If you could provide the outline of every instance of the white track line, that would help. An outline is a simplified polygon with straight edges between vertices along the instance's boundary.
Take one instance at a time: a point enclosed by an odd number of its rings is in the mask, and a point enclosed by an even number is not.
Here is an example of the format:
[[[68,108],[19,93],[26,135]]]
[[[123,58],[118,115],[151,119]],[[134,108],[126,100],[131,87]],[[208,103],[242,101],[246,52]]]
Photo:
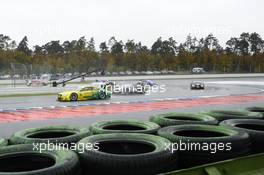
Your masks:
[[[204,82],[207,84],[219,84],[234,85],[259,85],[263,86],[262,85],[264,86],[264,80],[263,82],[259,81],[215,81],[211,82]]]

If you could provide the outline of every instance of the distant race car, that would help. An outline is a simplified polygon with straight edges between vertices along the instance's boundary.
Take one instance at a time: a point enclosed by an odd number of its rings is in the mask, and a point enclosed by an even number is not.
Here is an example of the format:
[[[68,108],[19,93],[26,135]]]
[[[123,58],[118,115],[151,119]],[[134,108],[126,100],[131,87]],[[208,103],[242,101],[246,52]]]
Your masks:
[[[126,95],[139,94],[145,94],[148,89],[147,88],[143,82],[140,81],[134,84],[117,84],[113,87],[116,87],[113,89],[113,93],[116,94]]]
[[[195,81],[191,82],[191,84],[190,86],[191,90],[198,90],[205,89],[205,86],[203,82],[199,81]]]
[[[31,78],[26,80],[26,85],[29,86],[46,86],[50,83],[49,82],[50,75],[46,74],[41,75],[40,77],[36,76],[32,76]]]
[[[115,83],[116,82],[105,80],[95,80],[94,84],[95,83],[104,83],[108,85],[114,85]]]
[[[192,69],[191,72],[191,73],[196,74],[200,74],[205,73],[205,72],[204,68],[198,67],[196,67]]]
[[[58,101],[77,101],[94,100],[99,99],[104,100],[102,99],[107,99],[111,98],[112,93],[110,92],[112,91],[108,91],[106,85],[101,83],[100,84],[98,83],[99,84],[94,84],[86,86],[81,87],[76,90],[70,91],[65,91],[61,93],[58,94]]]
[[[47,86],[48,84],[48,82],[47,81],[39,80],[35,80],[37,79],[33,80],[26,80],[26,85],[29,86]]]
[[[159,85],[157,83],[152,80],[142,80],[141,83],[142,81],[145,85],[152,86]]]

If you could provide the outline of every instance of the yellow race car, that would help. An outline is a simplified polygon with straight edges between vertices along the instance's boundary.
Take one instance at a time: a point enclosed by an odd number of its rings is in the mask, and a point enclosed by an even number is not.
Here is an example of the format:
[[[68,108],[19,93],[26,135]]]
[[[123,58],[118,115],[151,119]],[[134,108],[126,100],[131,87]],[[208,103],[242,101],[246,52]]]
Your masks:
[[[107,85],[105,84],[102,84],[98,85],[92,85],[80,87],[78,89],[71,91],[65,91],[58,94],[58,101],[79,101],[90,100],[103,99],[107,99],[111,98],[112,92],[108,90],[107,89]]]

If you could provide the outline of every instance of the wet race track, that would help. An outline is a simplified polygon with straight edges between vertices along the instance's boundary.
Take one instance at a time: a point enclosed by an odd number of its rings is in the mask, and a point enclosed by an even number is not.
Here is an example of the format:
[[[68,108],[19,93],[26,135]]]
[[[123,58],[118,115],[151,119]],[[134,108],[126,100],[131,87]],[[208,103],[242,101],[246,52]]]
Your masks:
[[[1,135],[6,136],[15,131],[23,128],[50,125],[63,125],[69,124],[87,126],[95,121],[128,118],[140,119],[145,120],[150,116],[159,113],[178,111],[188,111],[195,112],[203,110],[235,108],[239,109],[248,106],[253,105],[262,104],[264,100],[264,92],[262,95],[262,87],[264,90],[264,84],[261,78],[241,78],[237,79],[204,79],[205,85],[205,90],[190,90],[191,79],[187,80],[159,80],[155,81],[159,86],[163,86],[166,91],[155,90],[159,92],[152,92],[148,95],[113,95],[111,99],[107,100],[95,100],[79,102],[60,102],[56,101],[57,95],[39,96],[13,97],[2,97],[0,103],[0,108],[3,112],[0,113],[0,119]]]
[[[141,95],[113,95],[111,99],[102,101],[103,100],[95,100],[75,102],[59,102],[56,100],[57,96],[55,95],[39,96],[13,97],[5,98],[1,98],[0,105],[0,109],[18,109],[34,107],[66,106],[85,105],[108,103],[130,102],[145,101],[149,101],[161,99],[176,98],[190,98],[213,97],[222,96],[239,95],[243,95],[259,93],[264,89],[264,85],[253,83],[251,81],[256,81],[262,83],[260,79],[253,80],[251,79],[244,79],[234,82],[234,80],[220,81],[216,79],[212,79],[208,80],[204,80],[205,84],[205,90],[190,90],[190,84],[192,80],[159,80],[155,81],[158,85],[159,90],[152,90],[157,92],[150,92],[149,94]],[[160,86],[163,86],[165,90],[161,90]],[[125,84],[128,82],[120,82]],[[71,87],[69,88],[75,89],[75,87]],[[243,82],[245,83],[238,83]]]

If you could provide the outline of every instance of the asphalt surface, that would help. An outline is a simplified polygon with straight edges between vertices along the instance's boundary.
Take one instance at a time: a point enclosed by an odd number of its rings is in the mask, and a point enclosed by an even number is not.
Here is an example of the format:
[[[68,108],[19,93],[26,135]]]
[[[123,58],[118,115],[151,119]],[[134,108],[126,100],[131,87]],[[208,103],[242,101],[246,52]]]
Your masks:
[[[60,102],[56,101],[56,95],[46,96],[15,97],[5,98],[0,98],[0,109],[12,109],[32,107],[66,106],[73,106],[81,104],[85,105],[88,104],[95,104],[109,102],[120,102],[143,101],[151,101],[157,99],[178,98],[183,98],[194,99],[204,97],[208,98],[218,96],[247,95],[251,94],[262,95],[262,87],[264,90],[264,85],[261,78],[241,78],[237,79],[231,78],[225,79],[205,79],[204,81],[206,86],[205,90],[190,90],[190,79],[186,80],[179,79],[177,80],[157,80],[156,82],[160,85],[165,85],[166,92],[151,93],[148,95],[113,95],[111,99],[103,101],[99,100],[86,101],[82,102]],[[30,121],[24,122],[4,123],[0,123],[0,137],[7,137],[16,131],[27,128],[51,125],[74,125],[88,127],[91,123],[103,120],[122,119],[132,118],[134,119],[147,120],[152,115],[162,113],[176,111],[173,109],[168,109],[166,110],[158,110],[139,112],[131,112],[120,114],[112,114],[88,117],[56,119]],[[238,104],[214,105],[207,105],[189,108],[176,109],[180,112],[196,112],[213,109],[242,109],[249,106],[261,105],[263,102],[257,101],[259,102],[247,102]]]
[[[35,120],[23,122],[5,123],[0,123],[0,137],[9,137],[15,132],[28,128],[37,127],[63,125],[68,125],[86,127],[88,128],[91,124],[100,121],[107,121],[115,119],[129,119],[148,120],[150,116],[158,114],[160,114],[168,112],[187,112],[196,113],[198,112],[212,110],[217,109],[228,110],[226,109],[234,110],[239,109],[237,110],[243,109],[247,107],[259,105],[261,104],[258,102],[249,102],[251,103],[247,103],[232,105],[227,104],[225,105],[204,106],[189,108],[177,109],[161,110],[157,110],[141,112],[133,112],[118,114],[112,114],[96,116],[91,116],[76,118],[75,117],[71,118],[56,119],[42,120]]]
[[[65,106],[72,106],[80,104],[84,105],[89,104],[94,104],[118,102],[145,101],[150,100],[172,98],[190,98],[209,97],[220,96],[239,95],[255,93],[260,93],[264,85],[256,85],[256,83],[247,83],[250,82],[262,82],[259,78],[252,79],[245,78],[235,82],[246,82],[243,84],[238,84],[234,83],[234,79],[229,79],[224,82],[231,82],[233,83],[222,84],[224,80],[214,79],[208,79],[204,80],[205,84],[205,90],[190,90],[190,84],[193,80],[160,80],[154,81],[159,84],[156,89],[153,89],[148,93],[144,95],[113,95],[111,99],[107,100],[96,100],[76,102],[57,102],[57,95],[37,96],[13,97],[4,97],[0,98],[0,109],[17,109],[35,107]],[[75,89],[77,85],[72,85],[66,89],[61,89],[61,91],[66,90]],[[52,87],[39,87],[43,91],[52,89]],[[132,83],[134,82],[118,82],[123,84]],[[34,89],[38,89],[36,86]]]

